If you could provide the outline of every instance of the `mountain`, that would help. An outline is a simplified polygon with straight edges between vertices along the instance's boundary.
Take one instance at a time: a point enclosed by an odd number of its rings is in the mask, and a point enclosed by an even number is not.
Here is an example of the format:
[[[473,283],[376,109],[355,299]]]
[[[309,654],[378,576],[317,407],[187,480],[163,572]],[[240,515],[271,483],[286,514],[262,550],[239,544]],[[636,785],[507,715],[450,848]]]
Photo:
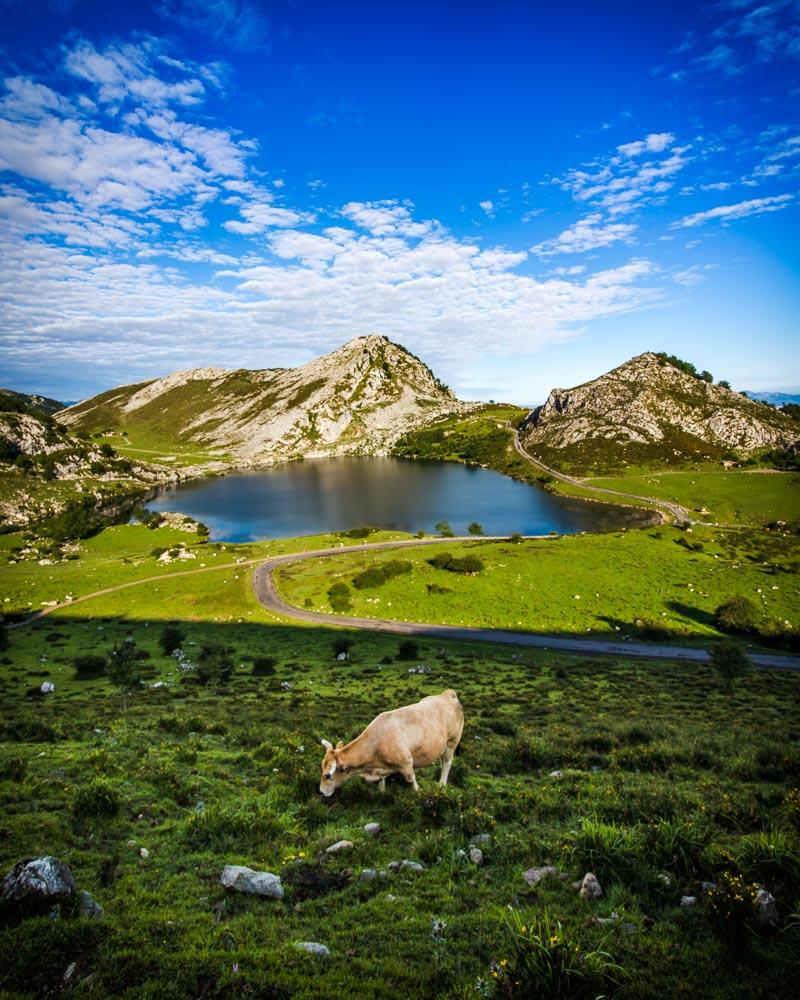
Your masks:
[[[355,338],[331,353],[295,369],[233,370],[202,368],[179,371],[160,379],[112,389],[59,413],[59,420],[79,430],[91,433],[106,431],[125,434],[132,444],[168,448],[170,442],[225,450],[238,465],[262,465],[289,458],[340,455],[387,455],[398,436],[445,413],[468,411],[470,404],[461,403],[417,357],[380,335]]]
[[[527,450],[550,465],[575,471],[612,471],[628,465],[681,465],[691,461],[743,457],[774,449],[785,449],[800,441],[800,425],[789,416],[695,374],[692,366],[666,355],[647,352],[636,357],[600,377],[575,388],[552,390],[545,404],[534,409],[521,425],[520,436]]]
[[[800,404],[800,394],[796,394],[781,392],[767,392],[747,391],[747,394],[750,398],[777,406],[782,406],[787,403],[794,404]]]
[[[23,407],[43,415],[50,416],[62,410],[68,404],[39,395],[31,395],[0,387],[0,412],[18,411]]]

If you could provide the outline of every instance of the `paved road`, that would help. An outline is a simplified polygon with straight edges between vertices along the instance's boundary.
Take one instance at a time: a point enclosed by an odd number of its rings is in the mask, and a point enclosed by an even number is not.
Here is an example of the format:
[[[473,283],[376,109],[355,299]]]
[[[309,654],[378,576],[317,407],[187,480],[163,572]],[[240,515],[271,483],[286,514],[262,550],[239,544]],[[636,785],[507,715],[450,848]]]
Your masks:
[[[479,641],[570,652],[585,655],[612,655],[633,658],[650,658],[664,660],[705,661],[708,657],[706,649],[648,643],[576,638],[520,631],[363,618],[321,613],[295,607],[287,603],[277,594],[272,572],[280,566],[295,562],[355,552],[365,552],[424,545],[432,545],[472,540],[471,536],[450,539],[433,539],[372,543],[277,556],[262,562],[255,571],[253,579],[254,593],[261,604],[276,614],[299,621],[326,626],[335,625],[349,628],[441,639]],[[750,658],[756,666],[796,671],[800,670],[800,657],[765,653],[751,653]],[[506,540],[503,536],[488,540]]]
[[[678,521],[687,521],[691,520],[687,509],[676,503],[646,496],[642,496],[592,485],[551,468],[529,454],[519,440],[518,431],[514,433],[514,447],[518,454],[525,460],[560,481],[595,493],[621,497],[638,501],[642,501],[666,511]]]

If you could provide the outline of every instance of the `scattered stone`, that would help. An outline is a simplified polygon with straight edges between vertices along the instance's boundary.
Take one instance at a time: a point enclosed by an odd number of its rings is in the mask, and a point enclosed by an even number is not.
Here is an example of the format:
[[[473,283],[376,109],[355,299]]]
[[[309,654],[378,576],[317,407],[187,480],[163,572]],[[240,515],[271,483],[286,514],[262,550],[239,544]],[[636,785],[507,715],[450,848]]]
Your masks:
[[[139,851],[139,856],[143,859],[148,859],[150,851],[145,847],[141,847]]]
[[[421,863],[409,860],[403,860],[399,868],[415,872],[420,872],[425,870],[425,866]]]
[[[376,837],[380,834],[381,830],[381,825],[376,822],[371,822],[364,825],[363,830],[368,834],[374,837]]]
[[[18,902],[40,900],[49,900],[56,901],[72,895],[76,889],[74,878],[68,866],[51,855],[33,859],[24,859],[17,863],[5,876],[2,891],[2,898]]]
[[[386,897],[387,902],[393,902],[396,900],[396,896],[390,893],[387,893],[385,899]]]
[[[631,935],[637,932],[637,928],[635,924],[628,922],[624,922],[621,926],[623,931],[627,934]]]
[[[130,838],[127,842],[127,846],[130,847],[135,847],[136,845],[136,841]]]
[[[596,877],[593,873],[590,872],[585,874],[579,890],[581,896],[584,900],[588,900],[600,898],[603,893],[601,886]]]
[[[469,849],[469,856],[470,860],[474,865],[479,866],[483,865],[484,858],[483,851],[479,848],[472,845]]]
[[[342,651],[336,656],[337,661],[343,662],[348,660],[348,654],[346,651]]]
[[[660,873],[657,877],[660,882],[668,889],[672,887],[672,880],[670,876],[664,873]]]
[[[246,893],[259,895],[271,898],[283,899],[284,892],[280,877],[270,872],[255,871],[245,866],[231,865],[226,865],[220,879],[222,885],[226,888]]]
[[[62,982],[66,985],[69,983],[73,976],[77,967],[77,962],[71,962],[67,967],[64,972],[62,978]]]
[[[466,859],[467,855],[465,851],[463,849],[459,849],[456,853],[456,857],[461,860]]]
[[[330,957],[330,951],[328,947],[322,944],[315,942],[295,942],[295,948],[316,956],[322,958],[326,958]]]
[[[755,897],[755,902],[759,921],[770,926],[775,926],[778,922],[779,916],[775,900],[771,893],[763,888],[759,888]]]
[[[401,867],[401,862],[397,861],[392,861],[387,865],[388,871],[398,871]]]
[[[603,926],[616,923],[619,919],[619,914],[615,911],[613,911],[609,916],[604,918],[597,916],[593,917],[589,923],[598,926]]]
[[[548,865],[539,867],[532,867],[523,873],[523,877],[530,886],[535,886],[545,878],[558,875],[558,870],[555,866]]]
[[[343,839],[329,846],[326,850],[326,854],[335,854],[350,848],[354,845],[351,841]]]
[[[716,883],[708,881],[702,883],[701,888],[702,893],[706,894],[717,888]]]
[[[360,877],[362,881],[371,881],[375,880],[378,876],[378,872],[374,869],[363,869]]]
[[[54,693],[55,689],[55,683],[48,681],[44,681],[40,687],[40,692],[43,694],[47,694]]]
[[[693,896],[685,895],[681,895],[680,906],[683,908],[690,908],[694,907],[697,903],[697,897]]]
[[[548,775],[552,778],[561,778],[562,776],[562,771],[557,769],[558,770],[554,770]]]
[[[91,895],[87,890],[81,890],[79,900],[79,915],[84,918],[91,919],[103,919],[104,913],[103,909]]]

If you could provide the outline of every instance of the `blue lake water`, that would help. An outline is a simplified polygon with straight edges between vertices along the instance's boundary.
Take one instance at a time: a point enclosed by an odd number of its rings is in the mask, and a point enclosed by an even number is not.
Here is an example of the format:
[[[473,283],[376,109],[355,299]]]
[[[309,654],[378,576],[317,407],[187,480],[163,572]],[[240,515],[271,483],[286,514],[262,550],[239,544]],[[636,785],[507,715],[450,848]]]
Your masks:
[[[536,534],[610,530],[641,521],[641,514],[601,504],[588,503],[557,496],[489,470],[453,463],[382,458],[340,458],[286,464],[267,471],[249,472],[189,482],[164,491],[146,506],[155,511],[179,511],[209,525],[212,540],[238,542],[321,533],[365,526],[432,532],[436,523],[446,519],[456,534],[465,533],[469,522],[478,521],[486,534]]]

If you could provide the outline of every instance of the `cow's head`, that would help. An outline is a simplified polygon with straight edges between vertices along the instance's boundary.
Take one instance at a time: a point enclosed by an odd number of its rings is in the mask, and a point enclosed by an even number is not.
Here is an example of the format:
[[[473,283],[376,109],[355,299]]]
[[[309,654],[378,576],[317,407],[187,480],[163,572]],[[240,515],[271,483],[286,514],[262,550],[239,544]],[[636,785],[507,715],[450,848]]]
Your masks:
[[[338,755],[343,745],[340,741],[335,748],[329,741],[322,739],[321,744],[327,749],[321,765],[321,771],[320,792],[326,797],[330,797],[336,789],[342,785],[349,777],[349,769],[340,762]]]

